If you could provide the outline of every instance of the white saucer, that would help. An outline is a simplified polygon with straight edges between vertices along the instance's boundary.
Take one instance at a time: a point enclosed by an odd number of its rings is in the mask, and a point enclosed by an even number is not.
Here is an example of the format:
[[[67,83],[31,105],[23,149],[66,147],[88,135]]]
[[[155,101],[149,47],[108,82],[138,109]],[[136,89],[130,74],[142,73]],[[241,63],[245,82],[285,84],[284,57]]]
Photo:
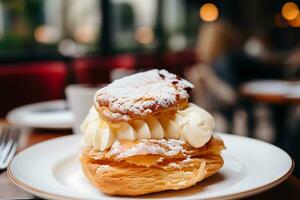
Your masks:
[[[223,153],[223,157],[225,162],[223,168],[215,175],[201,182],[190,188],[176,191],[169,191],[136,197],[136,199],[167,199],[170,198],[179,200],[186,199],[227,199],[240,198],[258,193],[273,187],[286,179],[293,172],[294,163],[288,154],[276,146],[257,140],[239,136],[224,134],[217,134],[222,137],[227,148]],[[80,135],[75,136],[66,136],[41,143],[33,146],[25,150],[17,155],[10,164],[8,171],[9,178],[17,185],[23,189],[37,196],[48,199],[135,199],[134,197],[128,197],[108,196],[98,190],[91,185],[81,171],[78,159],[80,148]]]
[[[14,109],[8,113],[7,118],[8,122],[12,124],[28,127],[35,128],[58,129],[68,129],[72,128],[73,120],[73,116],[71,112],[67,107],[67,104],[65,100],[55,100],[53,101],[49,101],[38,103],[27,105]]]

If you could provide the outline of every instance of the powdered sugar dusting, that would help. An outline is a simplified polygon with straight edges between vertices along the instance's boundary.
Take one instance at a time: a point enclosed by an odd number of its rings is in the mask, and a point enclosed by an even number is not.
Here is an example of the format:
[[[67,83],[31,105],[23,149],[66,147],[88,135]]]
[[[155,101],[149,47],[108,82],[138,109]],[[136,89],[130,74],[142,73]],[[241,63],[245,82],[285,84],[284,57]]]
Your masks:
[[[189,157],[186,158],[186,159],[181,162],[183,163],[189,163],[193,160]]]
[[[168,164],[170,165],[169,166],[173,168],[180,168],[180,167],[177,163],[173,162]]]
[[[185,142],[181,140],[169,139],[170,140],[162,139],[158,140],[150,139],[143,139],[137,144],[129,148],[125,149],[122,148],[119,141],[114,142],[114,143],[111,148],[106,157],[110,157],[115,156],[116,159],[122,159],[133,156],[142,155],[151,155],[174,156],[180,154],[180,153],[185,155],[185,150],[182,145],[182,144],[186,143]]]
[[[104,169],[106,171],[110,170],[110,166],[108,165],[99,165],[99,167],[98,167],[96,172],[99,173],[101,170],[103,173]]]
[[[100,107],[104,106],[109,108],[102,114],[114,119],[120,119],[127,120],[130,118],[129,113],[139,116],[144,116],[153,112],[159,109],[172,107],[181,100],[188,99],[189,97],[187,90],[192,89],[194,86],[186,80],[180,78],[174,74],[170,73],[165,70],[157,70],[157,69],[139,73],[119,79],[105,87],[97,91],[94,98],[96,105]]]
[[[113,144],[111,148],[107,157],[111,157],[109,156],[120,154],[122,151],[122,147],[121,149],[120,143],[117,139]]]

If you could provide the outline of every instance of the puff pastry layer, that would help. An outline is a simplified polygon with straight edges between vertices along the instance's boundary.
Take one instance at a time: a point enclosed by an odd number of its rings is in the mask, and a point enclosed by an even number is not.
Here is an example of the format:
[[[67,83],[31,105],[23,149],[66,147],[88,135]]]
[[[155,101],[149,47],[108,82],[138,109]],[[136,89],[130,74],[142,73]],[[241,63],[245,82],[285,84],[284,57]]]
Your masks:
[[[96,152],[87,146],[83,152],[81,158],[82,169],[92,184],[105,193],[113,195],[126,195],[133,196],[169,190],[177,190],[187,188],[208,177],[216,173],[223,165],[223,160],[220,154],[221,150],[225,148],[223,142],[220,138],[213,136],[207,144],[200,148],[194,148],[185,142],[177,141],[182,148],[175,152],[173,147],[168,146],[174,144],[174,140],[169,144],[165,142],[154,141],[134,141],[136,142],[123,141],[118,144],[118,148],[122,148],[122,152],[112,148],[103,152]],[[154,147],[159,147],[165,150],[151,153],[134,148],[139,144],[146,145],[149,151]],[[124,150],[126,152],[134,151],[134,154],[124,154]],[[171,156],[170,154],[171,149],[173,151]]]

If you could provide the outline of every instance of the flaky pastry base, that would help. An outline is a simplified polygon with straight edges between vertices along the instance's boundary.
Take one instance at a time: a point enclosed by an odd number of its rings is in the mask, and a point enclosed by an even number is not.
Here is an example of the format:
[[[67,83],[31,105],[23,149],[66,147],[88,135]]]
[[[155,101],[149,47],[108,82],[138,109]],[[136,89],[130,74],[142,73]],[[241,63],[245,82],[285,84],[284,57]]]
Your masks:
[[[168,190],[177,190],[187,188],[192,186],[206,178],[216,173],[223,165],[223,160],[219,153],[224,147],[223,141],[212,141],[217,139],[213,137],[210,142],[201,149],[201,148],[197,150],[197,155],[194,154],[193,157],[187,159],[169,158],[162,162],[150,162],[151,164],[144,165],[140,163],[139,159],[125,159],[116,161],[112,159],[106,160],[102,159],[98,160],[91,156],[90,150],[86,149],[82,154],[81,159],[82,170],[91,183],[96,187],[105,193],[112,195],[123,195],[134,196],[141,195]],[[143,155],[143,159],[153,160],[160,160],[151,155]]]

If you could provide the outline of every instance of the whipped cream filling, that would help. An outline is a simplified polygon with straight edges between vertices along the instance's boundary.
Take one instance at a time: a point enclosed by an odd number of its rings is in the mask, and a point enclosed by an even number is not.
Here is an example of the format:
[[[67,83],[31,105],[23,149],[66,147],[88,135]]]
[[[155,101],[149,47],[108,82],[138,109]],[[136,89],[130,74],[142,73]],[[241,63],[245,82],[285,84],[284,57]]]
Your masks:
[[[81,126],[81,130],[84,135],[84,141],[85,145],[91,146],[96,150],[103,151],[110,148],[116,141],[125,140],[133,141],[143,139],[180,139],[185,141],[195,148],[201,147],[209,141],[212,135],[215,124],[213,117],[206,111],[193,103],[189,103],[189,105],[186,109],[177,111],[173,114],[169,114],[158,116],[150,116],[145,119],[138,119],[131,122],[126,122],[110,123],[101,118],[93,106]]]

